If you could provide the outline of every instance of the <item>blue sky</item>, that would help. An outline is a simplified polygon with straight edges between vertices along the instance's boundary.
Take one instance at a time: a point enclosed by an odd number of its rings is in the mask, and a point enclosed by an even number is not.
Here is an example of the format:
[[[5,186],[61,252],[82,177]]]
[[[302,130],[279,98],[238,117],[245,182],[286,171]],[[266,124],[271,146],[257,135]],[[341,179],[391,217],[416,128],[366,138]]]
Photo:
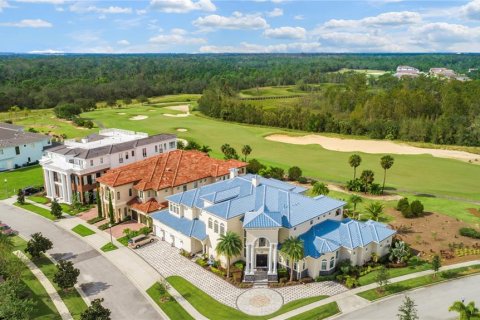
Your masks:
[[[349,1],[299,1],[277,0],[234,1],[196,0],[97,1],[41,0],[0,0],[0,52],[65,52],[88,53],[132,53],[155,52],[164,53],[269,52],[480,52],[480,0],[466,1],[411,1],[389,0]]]

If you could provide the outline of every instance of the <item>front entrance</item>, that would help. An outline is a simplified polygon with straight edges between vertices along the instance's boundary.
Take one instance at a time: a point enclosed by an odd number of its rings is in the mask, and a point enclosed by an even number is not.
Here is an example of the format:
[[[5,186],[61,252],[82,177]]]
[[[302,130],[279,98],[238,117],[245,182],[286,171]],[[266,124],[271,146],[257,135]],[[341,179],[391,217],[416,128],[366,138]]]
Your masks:
[[[138,215],[136,211],[134,210],[132,210],[132,220],[137,221],[138,221]]]
[[[267,268],[268,266],[268,254],[257,254],[256,257],[256,268]]]

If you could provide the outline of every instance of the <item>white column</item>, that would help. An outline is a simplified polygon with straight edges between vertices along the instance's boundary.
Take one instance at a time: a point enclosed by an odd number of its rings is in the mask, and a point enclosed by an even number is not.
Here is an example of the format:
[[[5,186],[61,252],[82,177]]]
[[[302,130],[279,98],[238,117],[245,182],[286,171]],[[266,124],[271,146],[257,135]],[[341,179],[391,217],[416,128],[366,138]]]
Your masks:
[[[53,171],[49,171],[50,184],[51,188],[51,193],[52,199],[58,198],[57,197],[55,190],[54,173]]]
[[[255,267],[255,249],[253,244],[249,245],[251,246],[251,271],[253,274]]]
[[[69,174],[66,175],[67,191],[67,195],[68,203],[70,204],[72,201],[72,196],[71,179],[71,175]]]
[[[246,249],[246,268],[245,273],[248,274],[251,272],[250,263],[251,263],[250,258],[251,245],[249,244],[247,244]]]
[[[62,196],[63,202],[67,202],[67,197],[66,182],[66,178],[64,174],[62,172],[61,177],[62,194]]]
[[[277,243],[273,244],[273,273],[277,273],[277,244],[275,244]]]
[[[269,248],[268,261],[268,274],[271,274],[272,270],[272,246],[273,245],[269,244]]]
[[[47,197],[51,197],[51,188],[49,175],[49,171],[45,169],[43,170],[44,172],[45,185],[45,189],[47,196]]]

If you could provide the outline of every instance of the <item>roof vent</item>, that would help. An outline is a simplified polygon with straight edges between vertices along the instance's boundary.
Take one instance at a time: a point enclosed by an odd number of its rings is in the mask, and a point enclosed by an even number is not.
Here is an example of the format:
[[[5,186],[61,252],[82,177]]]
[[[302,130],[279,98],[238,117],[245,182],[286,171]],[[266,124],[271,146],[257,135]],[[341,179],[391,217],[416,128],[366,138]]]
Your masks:
[[[236,168],[230,168],[229,171],[230,172],[229,177],[231,179],[233,179],[238,176],[238,169]]]
[[[255,187],[259,186],[260,182],[260,180],[258,176],[259,175],[254,175],[252,179],[252,185]]]

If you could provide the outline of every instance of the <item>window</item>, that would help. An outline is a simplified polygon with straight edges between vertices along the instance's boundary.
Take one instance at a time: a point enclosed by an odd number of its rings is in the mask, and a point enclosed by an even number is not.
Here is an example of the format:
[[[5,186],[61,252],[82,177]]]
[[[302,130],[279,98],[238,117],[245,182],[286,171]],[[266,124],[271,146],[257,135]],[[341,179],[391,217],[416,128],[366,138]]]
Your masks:
[[[123,163],[123,158],[122,154],[119,154],[119,163]]]
[[[165,142],[163,145],[163,149],[166,150],[167,149],[167,145]]]
[[[103,164],[103,157],[100,158],[100,163]]]
[[[93,166],[94,164],[93,158],[91,161],[90,159],[90,166]]]
[[[129,191],[129,195],[131,198],[132,194],[132,190],[130,187]]]
[[[177,142],[173,141],[169,143],[169,148],[175,148],[176,147],[176,143]]]
[[[124,207],[124,217],[127,216],[127,207]]]
[[[140,191],[139,194],[139,198],[143,198],[143,191]]]
[[[117,200],[120,200],[120,192],[117,192]]]
[[[220,226],[220,235],[224,235],[225,233],[225,227],[223,223],[221,223]]]
[[[197,188],[198,187],[198,183],[196,180],[194,183],[194,188]]]
[[[135,153],[133,149],[131,152],[132,157],[134,157]]]
[[[219,221],[215,220],[214,225],[214,232],[217,233],[218,233],[219,229],[218,231],[219,227],[218,222]]]
[[[99,172],[96,173],[96,178],[100,177],[101,175],[101,173]]]
[[[310,220],[310,225],[314,224],[313,223],[313,220]]]
[[[294,262],[293,267],[294,270],[298,270],[298,266],[297,262]]]
[[[144,148],[142,150],[143,157],[147,157],[147,150],[148,149]]]
[[[159,149],[159,153],[163,153],[162,145],[160,145],[158,147]]]
[[[0,149],[0,154],[2,154],[3,156],[4,152],[3,149]]]
[[[330,260],[330,262],[329,269],[333,269],[335,264],[335,257],[332,257]]]
[[[341,213],[341,209],[337,209],[336,212],[336,216],[340,215]]]
[[[20,150],[19,146],[15,146],[15,151],[16,155],[19,155],[20,154]]]
[[[187,191],[187,185],[183,185],[183,190],[184,192]]]
[[[267,246],[267,242],[266,238],[259,238],[259,245],[257,246],[261,247],[265,247]]]
[[[129,156],[128,152],[125,152],[125,159],[127,159],[128,161]]]
[[[321,263],[321,269],[322,271],[327,269],[327,260],[325,259],[323,259]]]
[[[159,146],[155,145],[155,152],[158,152],[158,147]]]
[[[336,252],[336,257],[335,255],[336,259],[338,259],[339,253],[338,249]]]
[[[209,218],[208,221],[208,228],[211,229],[212,229],[213,225],[213,221],[212,218]]]
[[[27,161],[28,163],[31,162],[31,158],[29,156]]]

